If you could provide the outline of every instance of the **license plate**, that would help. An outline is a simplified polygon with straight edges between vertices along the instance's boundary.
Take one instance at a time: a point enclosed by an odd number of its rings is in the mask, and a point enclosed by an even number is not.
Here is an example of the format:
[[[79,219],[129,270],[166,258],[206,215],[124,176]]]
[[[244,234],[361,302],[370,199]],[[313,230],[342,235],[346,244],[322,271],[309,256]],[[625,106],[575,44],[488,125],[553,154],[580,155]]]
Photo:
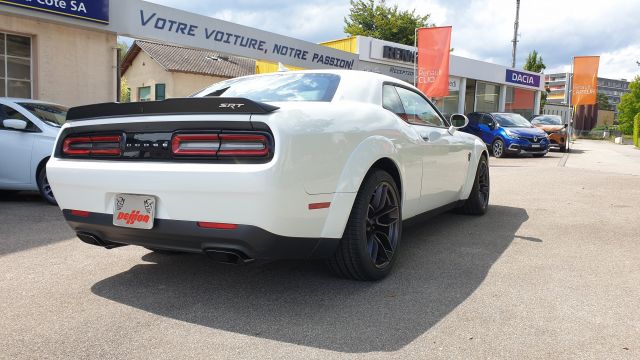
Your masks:
[[[532,144],[532,148],[540,148],[540,144]]]
[[[117,226],[142,229],[149,229],[153,228],[155,213],[156,200],[154,196],[146,195],[120,194],[116,194],[114,202],[113,225]]]

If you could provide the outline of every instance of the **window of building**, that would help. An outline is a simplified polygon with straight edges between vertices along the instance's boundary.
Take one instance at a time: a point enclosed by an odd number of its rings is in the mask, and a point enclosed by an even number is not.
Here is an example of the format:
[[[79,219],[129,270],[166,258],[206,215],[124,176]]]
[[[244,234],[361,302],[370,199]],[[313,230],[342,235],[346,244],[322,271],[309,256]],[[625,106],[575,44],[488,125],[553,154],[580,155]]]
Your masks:
[[[533,115],[535,99],[535,91],[512,87],[513,86],[507,86],[505,104],[505,111],[510,112],[517,113],[528,119],[532,117]]]
[[[0,96],[16,97],[21,98],[32,98],[32,81],[31,38],[12,34],[0,33]]]
[[[465,113],[469,113],[475,111],[475,99],[476,81],[472,79],[467,79],[466,83],[465,96],[465,104],[464,111]]]
[[[151,87],[149,86],[145,87],[139,87],[138,90],[138,101],[144,102],[147,101],[151,101]]]
[[[434,105],[448,118],[452,114],[458,113],[459,95],[459,91],[450,91],[448,96],[442,97],[432,98]]]
[[[475,111],[484,112],[497,112],[499,108],[500,89],[499,85],[482,82],[477,82],[475,97]]]
[[[156,84],[155,87],[155,100],[165,100],[166,96],[166,88],[165,84]]]

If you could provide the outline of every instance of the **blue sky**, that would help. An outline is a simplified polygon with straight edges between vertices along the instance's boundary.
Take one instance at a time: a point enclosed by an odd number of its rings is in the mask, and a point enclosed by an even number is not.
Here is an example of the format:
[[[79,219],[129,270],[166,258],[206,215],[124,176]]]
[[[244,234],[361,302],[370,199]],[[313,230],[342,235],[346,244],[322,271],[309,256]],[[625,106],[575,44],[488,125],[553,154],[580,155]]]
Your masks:
[[[640,67],[636,63],[640,58],[640,1],[634,0],[585,1],[575,0],[521,0],[520,33],[517,62],[517,67],[521,67],[529,51],[536,49],[543,57],[547,66],[547,73],[558,71],[569,71],[572,56],[585,55],[601,55],[600,77],[632,79],[634,75],[640,75]],[[152,2],[314,42],[326,41],[343,37],[343,19],[349,13],[349,0],[329,0],[309,2],[297,0],[273,0],[269,1],[247,0],[224,1],[198,0],[149,0]],[[437,25],[453,25],[452,46],[456,55],[507,65],[511,64],[511,43],[515,13],[515,0],[387,0],[387,4],[397,5],[402,9],[415,9],[419,14],[431,14],[431,21]]]

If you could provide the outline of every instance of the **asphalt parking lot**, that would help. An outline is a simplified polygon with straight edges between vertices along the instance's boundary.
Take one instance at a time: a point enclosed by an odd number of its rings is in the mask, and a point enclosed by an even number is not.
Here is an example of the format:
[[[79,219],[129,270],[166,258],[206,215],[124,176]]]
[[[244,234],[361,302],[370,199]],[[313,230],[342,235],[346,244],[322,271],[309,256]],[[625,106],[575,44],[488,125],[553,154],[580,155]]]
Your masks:
[[[320,262],[284,261],[245,267],[222,266],[197,255],[160,255],[132,246],[108,250],[90,246],[77,240],[64,222],[59,209],[44,204],[37,196],[26,194],[0,199],[0,358],[13,359],[53,358],[142,358],[163,359],[186,358],[256,359],[411,358],[515,358],[640,359],[640,151],[624,147],[622,158],[608,159],[601,152],[619,153],[616,145],[579,140],[570,156],[554,152],[543,158],[491,159],[492,190],[490,211],[485,217],[470,217],[446,213],[405,231],[399,263],[390,277],[378,283],[361,283],[334,278]]]

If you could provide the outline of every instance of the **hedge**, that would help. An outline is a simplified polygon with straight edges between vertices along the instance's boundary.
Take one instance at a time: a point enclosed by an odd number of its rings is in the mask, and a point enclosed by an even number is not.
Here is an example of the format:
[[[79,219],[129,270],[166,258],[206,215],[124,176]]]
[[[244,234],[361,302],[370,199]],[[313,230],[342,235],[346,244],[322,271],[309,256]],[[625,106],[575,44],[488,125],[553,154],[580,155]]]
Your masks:
[[[640,147],[640,113],[638,113],[634,118],[633,140],[636,147]]]

